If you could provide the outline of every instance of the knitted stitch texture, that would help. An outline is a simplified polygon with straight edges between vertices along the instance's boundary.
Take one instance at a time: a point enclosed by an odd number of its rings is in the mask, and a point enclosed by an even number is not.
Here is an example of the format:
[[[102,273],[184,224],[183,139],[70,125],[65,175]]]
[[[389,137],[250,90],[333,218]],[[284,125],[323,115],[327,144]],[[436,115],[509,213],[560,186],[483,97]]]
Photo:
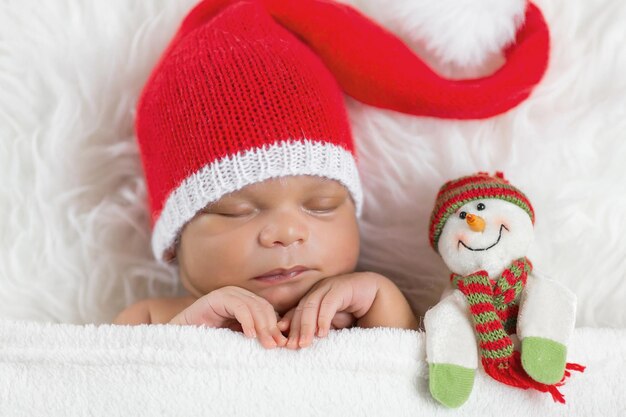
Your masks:
[[[338,180],[350,191],[359,215],[362,203],[362,193],[356,165],[356,157],[341,90],[323,62],[290,32],[274,22],[259,2],[235,2],[215,16],[200,25],[199,9],[188,18],[147,82],[138,107],[137,132],[149,194],[153,231],[152,248],[157,260],[174,241],[181,227],[208,203],[250,184],[274,177],[290,175],[319,175]]]
[[[153,220],[160,212],[165,201],[165,194],[174,189],[190,174],[198,171],[209,162],[291,139],[303,140],[308,138],[334,143],[350,152],[354,151],[342,95],[336,82],[317,56],[313,54],[287,30],[274,23],[266,12],[256,3],[236,3],[214,18],[211,23],[199,27],[180,40],[168,58],[162,61],[139,104],[141,120],[137,127],[150,192]],[[246,176],[244,166],[240,176]]]

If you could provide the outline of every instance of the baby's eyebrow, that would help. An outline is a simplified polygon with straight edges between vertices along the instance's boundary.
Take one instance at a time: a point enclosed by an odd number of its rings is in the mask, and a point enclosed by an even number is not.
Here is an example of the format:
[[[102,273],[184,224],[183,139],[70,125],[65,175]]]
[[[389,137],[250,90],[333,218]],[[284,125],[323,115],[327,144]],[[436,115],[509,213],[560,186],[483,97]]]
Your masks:
[[[256,200],[252,197],[247,197],[239,196],[235,197],[231,196],[225,196],[209,204],[210,206],[214,206],[220,204],[235,204],[248,203],[252,203]]]
[[[307,188],[308,191],[343,191],[348,189],[343,184],[331,179],[323,178],[321,183],[316,183],[310,184]]]

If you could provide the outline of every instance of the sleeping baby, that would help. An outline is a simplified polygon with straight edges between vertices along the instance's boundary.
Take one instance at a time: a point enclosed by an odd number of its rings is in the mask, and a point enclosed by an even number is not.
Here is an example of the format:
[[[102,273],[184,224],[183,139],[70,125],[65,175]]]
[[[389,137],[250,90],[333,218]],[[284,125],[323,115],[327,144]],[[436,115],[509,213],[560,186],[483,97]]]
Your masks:
[[[302,348],[311,344],[314,337],[324,337],[330,329],[380,326],[417,329],[417,320],[404,296],[391,280],[374,272],[355,272],[359,253],[358,219],[363,199],[353,143],[342,94],[334,77],[315,53],[267,14],[260,2],[203,1],[191,11],[150,76],[142,92],[137,109],[136,130],[148,190],[152,224],[152,250],[159,261],[176,263],[179,277],[188,295],[180,298],[143,300],[123,310],[115,320],[116,324],[164,323],[229,328],[257,338],[264,347]]]
[[[359,237],[354,203],[347,189],[337,181],[307,175],[270,179],[249,185],[210,204],[185,225],[177,245],[176,256],[181,282],[190,295],[182,298],[145,300],[125,309],[114,322],[119,324],[162,323],[203,325],[241,330],[248,336],[257,337],[264,347],[285,346],[289,348],[305,347],[311,343],[313,336],[324,337],[330,328],[342,328],[355,324],[361,327],[381,326],[417,329],[416,319],[402,293],[388,278],[372,272],[354,272],[359,252]]]

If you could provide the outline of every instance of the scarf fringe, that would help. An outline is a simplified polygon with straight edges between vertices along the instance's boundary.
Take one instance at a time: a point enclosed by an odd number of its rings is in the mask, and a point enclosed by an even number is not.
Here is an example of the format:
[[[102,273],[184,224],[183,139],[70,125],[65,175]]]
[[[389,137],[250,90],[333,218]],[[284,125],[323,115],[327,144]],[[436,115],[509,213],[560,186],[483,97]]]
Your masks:
[[[518,351],[514,351],[512,357],[499,361],[485,358],[481,361],[485,370],[492,378],[507,385],[524,389],[533,389],[542,392],[549,392],[555,402],[565,404],[565,399],[563,395],[557,388],[565,384],[566,379],[570,377],[572,371],[584,372],[585,366],[574,363],[567,363],[564,375],[560,382],[550,385],[541,383],[534,380],[529,376],[523,368],[521,362],[521,356]]]

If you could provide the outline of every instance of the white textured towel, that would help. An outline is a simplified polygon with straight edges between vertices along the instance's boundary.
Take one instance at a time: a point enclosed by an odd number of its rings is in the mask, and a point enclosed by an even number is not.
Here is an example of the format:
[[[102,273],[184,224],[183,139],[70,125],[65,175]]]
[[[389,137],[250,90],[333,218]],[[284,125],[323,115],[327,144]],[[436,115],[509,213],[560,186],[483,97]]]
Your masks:
[[[429,395],[423,333],[396,329],[354,329],[331,332],[327,339],[317,339],[310,348],[294,351],[284,349],[266,350],[256,341],[229,330],[159,325],[153,326],[84,326],[5,321],[0,323],[0,416],[15,416],[121,415],[130,416],[218,416],[241,415],[268,416],[437,416],[441,415],[488,416],[604,416],[626,416],[626,329],[577,329],[572,340],[568,360],[588,366],[584,373],[575,372],[562,389],[567,405],[555,403],[548,394],[521,390],[499,384],[480,371],[468,402],[454,412],[441,406]]]

